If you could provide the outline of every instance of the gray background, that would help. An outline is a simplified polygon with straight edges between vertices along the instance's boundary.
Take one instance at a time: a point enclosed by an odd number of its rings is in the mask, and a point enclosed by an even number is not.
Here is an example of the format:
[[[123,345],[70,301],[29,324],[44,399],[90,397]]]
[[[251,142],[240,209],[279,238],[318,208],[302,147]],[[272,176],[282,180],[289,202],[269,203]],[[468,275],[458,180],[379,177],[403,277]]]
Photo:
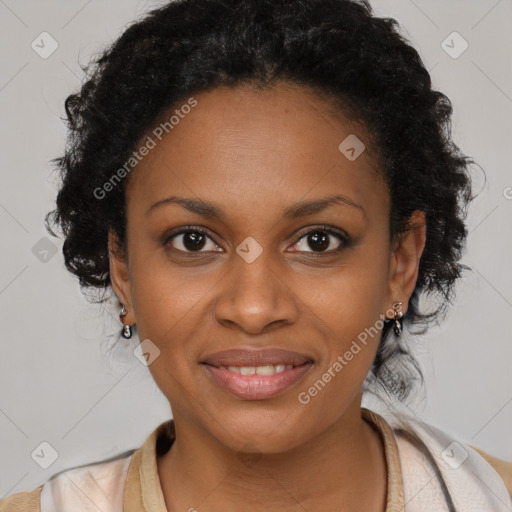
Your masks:
[[[82,74],[78,63],[86,64],[92,55],[118,36],[125,25],[159,3],[139,0],[0,1],[0,31],[2,65],[0,71],[1,147],[0,227],[2,244],[0,274],[0,307],[2,350],[0,361],[0,496],[34,488],[62,469],[100,460],[139,446],[150,432],[170,415],[169,405],[154,383],[146,367],[131,354],[135,342],[107,358],[105,334],[119,331],[115,309],[90,305],[81,294],[76,280],[65,270],[61,254],[62,242],[48,235],[43,226],[44,213],[52,209],[57,181],[48,160],[62,154],[65,134],[63,101],[79,85]],[[427,399],[409,405],[419,417],[503,459],[512,460],[512,340],[509,321],[512,316],[512,143],[512,95],[511,0],[387,0],[372,2],[377,15],[396,17],[431,71],[434,86],[447,94],[454,104],[453,128],[456,143],[487,172],[486,184],[478,167],[473,168],[476,190],[482,191],[470,209],[468,246],[463,261],[474,269],[459,283],[457,299],[446,322],[413,344],[426,377]],[[467,50],[455,59],[448,55],[441,44],[455,30],[470,44]],[[60,46],[45,60],[30,46],[46,30]],[[59,455],[46,470],[30,454],[41,452],[40,442],[48,442]],[[457,52],[462,41],[448,38],[447,43]],[[52,452],[43,445],[45,457]]]

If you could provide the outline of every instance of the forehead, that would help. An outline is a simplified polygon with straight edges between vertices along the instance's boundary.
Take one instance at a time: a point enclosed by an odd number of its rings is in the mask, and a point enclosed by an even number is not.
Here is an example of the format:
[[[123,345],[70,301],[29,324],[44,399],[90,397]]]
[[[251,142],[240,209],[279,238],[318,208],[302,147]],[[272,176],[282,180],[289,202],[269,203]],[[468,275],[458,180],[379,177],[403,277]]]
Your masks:
[[[194,95],[195,107],[181,110],[179,104],[162,116],[163,121],[173,119],[166,129],[149,133],[155,145],[135,168],[127,191],[129,207],[141,211],[162,198],[175,194],[198,197],[205,199],[215,196],[216,202],[227,203],[241,211],[247,208],[262,212],[274,201],[283,204],[340,192],[361,203],[381,202],[386,207],[386,188],[379,176],[375,162],[370,153],[368,135],[365,129],[334,110],[334,106],[311,90],[300,86],[282,83],[269,90],[257,90],[243,86],[232,88],[223,86],[210,91]]]

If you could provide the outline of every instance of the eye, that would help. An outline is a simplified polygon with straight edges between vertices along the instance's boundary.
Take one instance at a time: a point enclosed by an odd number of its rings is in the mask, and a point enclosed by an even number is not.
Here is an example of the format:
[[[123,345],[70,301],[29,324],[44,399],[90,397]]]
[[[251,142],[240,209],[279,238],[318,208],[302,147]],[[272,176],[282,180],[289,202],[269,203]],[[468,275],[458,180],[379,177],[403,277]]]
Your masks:
[[[298,240],[293,246],[298,252],[310,252],[320,254],[338,252],[349,246],[350,240],[348,236],[342,232],[327,226],[320,226],[303,233]],[[216,252],[221,252],[222,250],[208,234],[203,228],[188,227],[172,234],[166,238],[164,245],[170,245],[179,252],[187,253]],[[308,246],[313,249],[310,251],[306,250]]]
[[[301,252],[326,253],[330,253],[340,251],[349,245],[349,238],[340,232],[336,231],[331,228],[320,226],[307,232],[300,237],[299,241],[292,246]],[[305,247],[309,247],[313,249],[312,251],[307,251]]]
[[[164,245],[172,245],[176,250],[187,253],[195,253],[213,251],[218,251],[219,249],[217,245],[210,236],[207,235],[206,231],[198,228],[190,228],[188,229],[184,229],[168,237],[164,243]],[[208,241],[211,241],[210,246],[208,249]],[[205,251],[201,250],[206,247]]]

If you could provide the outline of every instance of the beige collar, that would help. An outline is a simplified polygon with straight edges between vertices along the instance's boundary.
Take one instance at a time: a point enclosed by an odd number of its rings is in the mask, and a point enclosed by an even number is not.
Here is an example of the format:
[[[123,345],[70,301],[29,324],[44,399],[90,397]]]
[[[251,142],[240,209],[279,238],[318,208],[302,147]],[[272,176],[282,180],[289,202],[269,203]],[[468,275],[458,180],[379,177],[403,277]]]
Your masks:
[[[125,512],[167,512],[158,474],[157,463],[157,444],[170,444],[175,440],[174,420],[168,420],[157,427],[150,435],[139,449],[134,452],[128,472],[123,501],[123,508]],[[380,434],[384,445],[387,468],[387,501],[386,512],[404,512],[404,505],[402,475],[397,446],[392,430],[386,421],[378,414],[365,408],[361,408],[362,417],[376,427]]]

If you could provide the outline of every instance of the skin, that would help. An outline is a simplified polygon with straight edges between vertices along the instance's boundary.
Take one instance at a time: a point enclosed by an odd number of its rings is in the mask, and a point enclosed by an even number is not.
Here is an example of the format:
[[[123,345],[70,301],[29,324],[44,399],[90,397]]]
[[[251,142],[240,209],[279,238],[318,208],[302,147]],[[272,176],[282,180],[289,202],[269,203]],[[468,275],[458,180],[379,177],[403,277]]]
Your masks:
[[[364,127],[351,123],[311,90],[282,82],[269,91],[222,87],[193,96],[199,103],[132,171],[126,193],[128,262],[119,254],[112,232],[108,238],[113,289],[128,311],[124,323],[136,323],[140,340],[149,339],[161,352],[148,368],[171,405],[176,429],[176,441],[170,451],[156,462],[168,511],[204,510],[297,511],[385,511],[386,498],[386,465],[382,441],[372,426],[361,418],[361,386],[376,355],[380,334],[368,338],[368,343],[306,406],[298,401],[297,394],[308,389],[348,349],[359,334],[389,313],[394,301],[402,301],[404,315],[417,279],[419,262],[426,241],[424,213],[413,212],[413,226],[399,244],[389,244],[390,197],[368,149],[351,162],[337,148],[350,133],[368,141]],[[302,381],[276,398],[261,400],[240,400],[215,384],[200,363],[208,354],[228,348],[274,346],[307,354],[315,362]],[[297,202],[322,198],[340,193],[361,205],[365,211],[336,202],[322,211],[294,219],[283,218],[282,209]],[[145,214],[152,204],[173,194],[215,203],[225,211],[224,220],[208,218],[171,203]],[[198,255],[188,251],[182,235],[169,240],[172,229],[190,225],[210,231]],[[309,244],[307,234],[324,223],[345,231],[353,242],[347,245],[331,234],[328,249]],[[250,264],[238,255],[236,248],[250,235],[261,245],[262,254]],[[241,459],[240,452],[257,454],[251,463]]]

